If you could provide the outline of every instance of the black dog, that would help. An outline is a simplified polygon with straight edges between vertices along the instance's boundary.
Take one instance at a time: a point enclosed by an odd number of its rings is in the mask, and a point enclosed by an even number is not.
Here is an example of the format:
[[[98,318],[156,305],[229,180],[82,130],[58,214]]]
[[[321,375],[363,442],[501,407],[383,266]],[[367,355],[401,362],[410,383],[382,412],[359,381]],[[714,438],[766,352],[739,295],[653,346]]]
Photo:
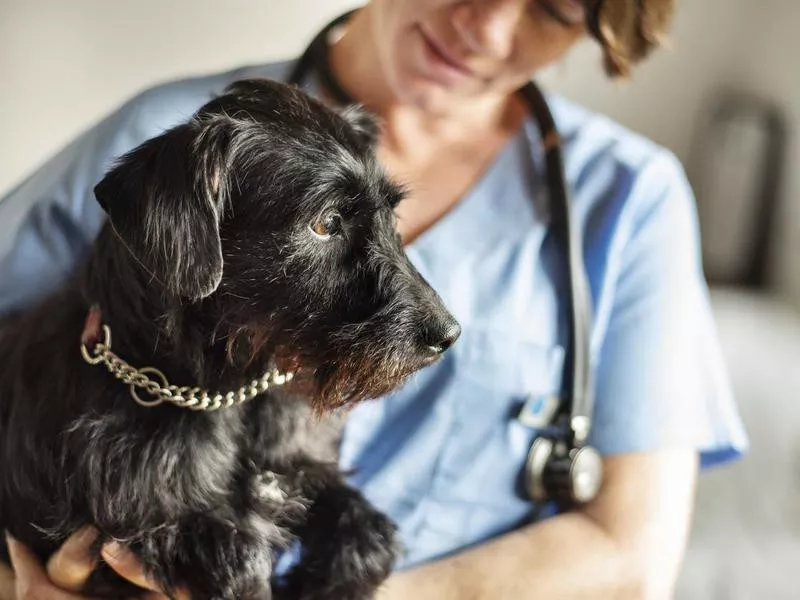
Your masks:
[[[141,145],[121,159],[94,190],[109,218],[78,277],[36,309],[7,321],[0,334],[0,525],[45,558],[81,525],[96,525],[103,540],[120,539],[140,558],[149,574],[169,591],[183,585],[196,598],[368,599],[390,571],[395,555],[395,526],[346,483],[335,461],[336,430],[325,416],[360,400],[381,396],[402,383],[409,374],[435,360],[459,335],[458,325],[403,253],[392,210],[404,195],[384,174],[374,158],[375,124],[363,113],[351,110],[337,113],[294,89],[271,81],[237,81],[188,121]],[[283,587],[269,590],[275,554],[297,539],[301,541],[301,559]],[[124,597],[132,592],[105,567],[96,572],[87,592]],[[170,382],[199,388],[168,388],[159,373],[141,368],[158,368]],[[103,339],[101,322],[113,332],[113,341]],[[161,404],[144,408],[133,400],[131,389],[143,403]]]

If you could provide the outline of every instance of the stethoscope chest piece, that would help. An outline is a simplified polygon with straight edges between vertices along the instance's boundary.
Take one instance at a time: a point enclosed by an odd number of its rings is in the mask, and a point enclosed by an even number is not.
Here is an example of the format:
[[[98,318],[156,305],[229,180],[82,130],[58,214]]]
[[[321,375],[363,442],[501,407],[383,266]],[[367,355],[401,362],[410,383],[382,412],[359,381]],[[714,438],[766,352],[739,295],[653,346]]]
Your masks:
[[[596,497],[600,489],[603,477],[603,466],[600,454],[590,446],[585,446],[569,449],[565,443],[546,437],[539,437],[533,443],[527,455],[524,475],[526,491],[533,501],[542,502],[555,500],[568,504],[585,504]]]

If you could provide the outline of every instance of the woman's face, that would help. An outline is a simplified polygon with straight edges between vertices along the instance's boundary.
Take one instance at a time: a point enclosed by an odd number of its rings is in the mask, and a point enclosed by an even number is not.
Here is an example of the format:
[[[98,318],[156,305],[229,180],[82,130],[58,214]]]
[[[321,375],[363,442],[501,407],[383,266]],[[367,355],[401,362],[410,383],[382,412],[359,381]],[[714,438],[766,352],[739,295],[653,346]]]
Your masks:
[[[434,109],[464,99],[497,93],[508,93],[518,88],[540,68],[562,57],[584,32],[585,12],[583,0],[373,0],[370,6],[372,31],[380,65],[394,94],[398,99]]]

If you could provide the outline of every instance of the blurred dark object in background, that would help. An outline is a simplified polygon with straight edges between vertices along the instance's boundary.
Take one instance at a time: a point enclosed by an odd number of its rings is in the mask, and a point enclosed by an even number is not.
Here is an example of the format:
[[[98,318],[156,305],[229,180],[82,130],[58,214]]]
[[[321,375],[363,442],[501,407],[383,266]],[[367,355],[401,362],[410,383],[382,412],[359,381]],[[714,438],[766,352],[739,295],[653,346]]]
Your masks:
[[[735,285],[761,290],[768,286],[772,243],[775,232],[775,220],[779,205],[780,185],[786,158],[788,132],[785,118],[781,109],[769,101],[751,94],[725,91],[715,96],[695,133],[692,155],[688,166],[697,198],[702,237],[703,262],[707,278],[711,284]]]

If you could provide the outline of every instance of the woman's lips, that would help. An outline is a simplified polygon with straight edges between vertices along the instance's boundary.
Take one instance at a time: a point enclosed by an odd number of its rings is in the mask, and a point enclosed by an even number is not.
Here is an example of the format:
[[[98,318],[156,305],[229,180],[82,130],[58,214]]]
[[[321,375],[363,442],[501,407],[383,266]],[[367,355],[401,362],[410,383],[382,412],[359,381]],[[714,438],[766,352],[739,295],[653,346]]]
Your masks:
[[[474,72],[456,56],[454,52],[438,41],[421,27],[417,27],[423,43],[425,56],[429,69],[435,77],[439,78],[451,83],[456,83],[475,76]]]

